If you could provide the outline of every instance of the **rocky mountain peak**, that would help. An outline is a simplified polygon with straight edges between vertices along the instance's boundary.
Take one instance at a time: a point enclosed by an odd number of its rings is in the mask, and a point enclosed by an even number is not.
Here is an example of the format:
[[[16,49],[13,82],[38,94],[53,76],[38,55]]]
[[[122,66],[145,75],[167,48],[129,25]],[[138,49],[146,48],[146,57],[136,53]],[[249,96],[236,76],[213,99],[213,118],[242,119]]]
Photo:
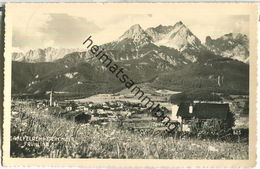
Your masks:
[[[238,39],[248,37],[246,35],[239,33],[228,33],[230,34],[226,34],[222,37],[226,38],[231,39]]]
[[[134,24],[136,25],[132,25],[129,30],[139,31],[143,31],[142,26],[141,28],[140,24]]]
[[[132,26],[121,36],[120,36],[118,41],[120,42],[121,41],[128,40],[132,40],[134,44],[139,45],[141,46],[146,44],[151,43],[152,39],[143,29],[139,24],[136,24]]]
[[[161,25],[156,26],[158,27],[153,27],[146,29],[147,34],[151,36],[153,41],[155,42],[161,40],[166,37],[167,34],[173,30],[173,26],[164,26],[160,24]]]
[[[183,22],[181,21],[179,21],[175,23],[174,27],[181,26],[185,26]]]
[[[175,27],[171,26],[164,26],[160,24],[160,25],[154,28],[155,31],[162,33],[168,33]]]
[[[230,34],[226,34],[216,39],[212,39],[210,36],[206,37],[206,39],[205,44],[208,49],[215,53],[215,54],[234,59],[247,63],[248,63],[249,59],[249,41],[246,35],[244,35],[240,33],[228,33]]]
[[[174,26],[169,26],[164,28],[166,29],[164,30],[168,30],[162,33],[157,30],[157,34],[155,33],[151,33],[152,36],[154,40],[155,44],[169,47],[174,48],[180,51],[182,51],[188,48],[196,49],[201,49],[202,47],[201,41],[184,25],[182,21],[178,21]],[[163,26],[159,26],[160,28]]]
[[[210,36],[206,36],[205,43],[211,43],[212,39],[213,40]]]
[[[173,28],[175,31],[181,29],[188,29],[185,24],[181,21],[180,21],[176,23],[175,23],[173,27]]]

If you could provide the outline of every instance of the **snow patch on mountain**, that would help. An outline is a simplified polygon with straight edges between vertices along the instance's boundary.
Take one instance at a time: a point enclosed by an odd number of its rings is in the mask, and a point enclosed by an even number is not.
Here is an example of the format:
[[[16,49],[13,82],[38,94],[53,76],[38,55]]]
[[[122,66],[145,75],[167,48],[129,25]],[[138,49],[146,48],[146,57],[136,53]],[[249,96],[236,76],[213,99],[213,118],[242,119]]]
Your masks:
[[[68,73],[64,74],[64,76],[70,79],[74,78],[78,73],[79,72],[71,72],[73,73]]]
[[[31,86],[38,83],[40,81],[33,81],[29,83],[28,86],[28,87],[32,87]]]
[[[181,22],[177,22],[174,26],[163,26],[159,25],[159,26],[153,29],[154,28],[148,28],[147,31],[150,36],[152,36],[153,40],[154,43],[159,46],[165,46],[177,49],[177,50],[182,51],[188,48],[199,50],[203,47],[202,46],[201,42],[185,25],[180,21]]]

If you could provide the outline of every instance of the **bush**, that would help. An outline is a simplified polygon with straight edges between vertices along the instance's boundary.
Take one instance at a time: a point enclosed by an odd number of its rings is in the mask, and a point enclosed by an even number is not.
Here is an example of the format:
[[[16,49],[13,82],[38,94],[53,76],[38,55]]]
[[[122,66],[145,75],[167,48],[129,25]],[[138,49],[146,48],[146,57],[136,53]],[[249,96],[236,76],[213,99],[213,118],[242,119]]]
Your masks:
[[[174,104],[178,104],[177,105],[181,103],[189,101],[188,100],[188,98],[186,93],[177,93],[179,94],[175,94],[170,97],[170,102]]]
[[[170,97],[170,102],[174,104],[179,104],[185,102],[191,102],[195,100],[206,101],[221,101],[221,100],[220,96],[212,94],[210,91],[192,90],[194,91],[191,91],[175,94]]]
[[[200,123],[199,127],[194,125],[196,125],[197,124],[193,124],[193,131],[196,131],[196,135],[200,138],[217,139],[217,140],[222,139],[226,139],[226,137],[230,135],[232,133],[232,129],[229,127],[228,126],[225,121],[219,121],[212,119],[210,120],[198,122]]]

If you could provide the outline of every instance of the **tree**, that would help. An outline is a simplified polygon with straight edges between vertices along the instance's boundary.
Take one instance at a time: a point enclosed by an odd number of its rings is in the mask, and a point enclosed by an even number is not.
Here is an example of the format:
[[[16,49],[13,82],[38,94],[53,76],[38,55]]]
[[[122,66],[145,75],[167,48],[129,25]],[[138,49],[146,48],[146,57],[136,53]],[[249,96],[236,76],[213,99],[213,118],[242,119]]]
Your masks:
[[[186,93],[177,93],[179,94],[175,94],[170,97],[170,101],[172,104],[176,104],[179,105],[180,103],[187,102],[188,101],[188,97],[187,97]]]

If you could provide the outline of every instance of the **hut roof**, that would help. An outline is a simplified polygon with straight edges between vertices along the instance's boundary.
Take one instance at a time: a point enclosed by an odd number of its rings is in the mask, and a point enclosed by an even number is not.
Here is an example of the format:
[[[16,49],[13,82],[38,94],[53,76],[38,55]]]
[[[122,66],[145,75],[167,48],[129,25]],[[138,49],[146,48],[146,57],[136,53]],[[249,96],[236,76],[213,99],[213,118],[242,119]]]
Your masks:
[[[183,118],[191,118],[193,116],[190,112],[189,114],[189,105],[191,104],[187,103],[181,103],[179,106],[179,108],[177,112],[177,116],[179,116]]]
[[[68,118],[70,118],[75,117],[79,115],[83,115],[82,114],[84,115],[84,112],[82,111],[73,111],[69,112],[63,115]]]
[[[194,105],[193,110],[193,114],[196,118],[205,119],[210,119],[214,118],[219,119],[227,119],[228,113],[230,113],[229,106],[228,104],[222,104],[204,103],[198,103]]]

